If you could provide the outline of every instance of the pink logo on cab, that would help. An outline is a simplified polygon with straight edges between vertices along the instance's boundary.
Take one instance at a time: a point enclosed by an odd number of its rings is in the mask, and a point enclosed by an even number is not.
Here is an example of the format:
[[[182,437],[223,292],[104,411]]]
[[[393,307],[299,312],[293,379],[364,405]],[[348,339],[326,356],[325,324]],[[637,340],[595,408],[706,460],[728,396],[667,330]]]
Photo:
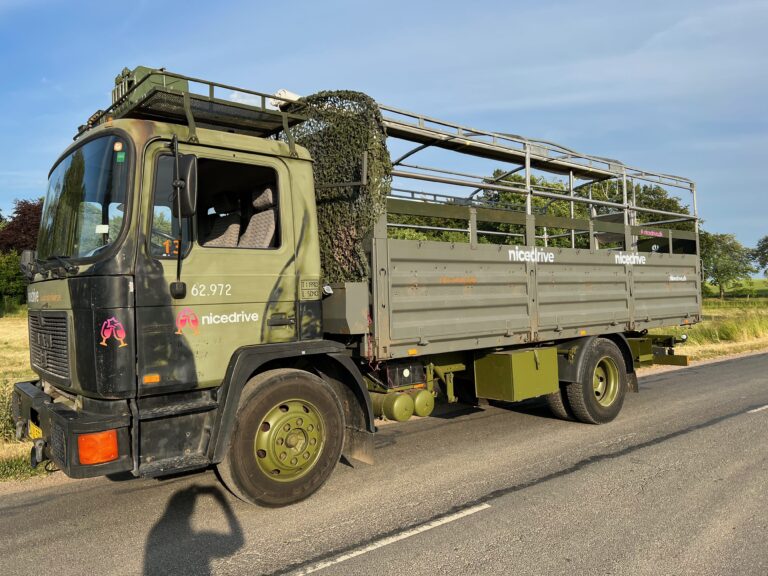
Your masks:
[[[176,327],[177,329],[175,333],[181,335],[185,327],[191,327],[193,335],[198,335],[199,331],[199,320],[197,315],[189,308],[185,306],[178,314],[176,318]]]
[[[100,343],[101,346],[108,346],[107,340],[113,338],[120,343],[118,347],[124,347],[128,344],[125,342],[126,332],[122,323],[117,318],[113,316],[104,321],[101,326],[100,333],[102,339]]]

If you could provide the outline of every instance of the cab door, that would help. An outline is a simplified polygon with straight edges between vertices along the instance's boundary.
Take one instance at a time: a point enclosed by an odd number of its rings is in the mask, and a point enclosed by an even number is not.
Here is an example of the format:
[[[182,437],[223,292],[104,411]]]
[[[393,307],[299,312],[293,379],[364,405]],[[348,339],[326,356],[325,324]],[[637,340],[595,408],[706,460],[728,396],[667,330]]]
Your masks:
[[[218,386],[222,382],[232,354],[243,346],[296,340],[296,278],[289,171],[280,159],[246,153],[181,146],[181,154],[194,153],[198,158],[198,199],[196,216],[179,220],[173,216],[172,197],[173,159],[166,146],[159,145],[148,152],[145,182],[144,236],[136,276],[136,286],[139,380],[140,395],[165,391]],[[169,286],[175,279],[179,250],[182,254],[181,280],[186,284],[186,296],[180,300],[171,298]],[[182,229],[182,243],[178,242],[179,225]]]

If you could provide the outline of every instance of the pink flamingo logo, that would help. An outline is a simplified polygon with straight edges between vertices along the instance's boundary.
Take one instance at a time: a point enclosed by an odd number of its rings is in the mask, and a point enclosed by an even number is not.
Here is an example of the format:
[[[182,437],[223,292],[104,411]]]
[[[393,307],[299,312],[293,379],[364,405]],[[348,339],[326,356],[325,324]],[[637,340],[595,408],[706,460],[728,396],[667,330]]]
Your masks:
[[[128,344],[125,342],[126,332],[121,322],[115,317],[110,317],[102,323],[100,332],[102,339],[100,343],[101,346],[108,346],[107,342],[110,338],[114,338],[120,342],[119,347],[124,347]]]
[[[186,307],[180,311],[176,318],[176,324],[177,330],[174,334],[183,334],[184,327],[190,326],[194,335],[198,335],[199,331],[199,323],[198,316],[190,308]]]

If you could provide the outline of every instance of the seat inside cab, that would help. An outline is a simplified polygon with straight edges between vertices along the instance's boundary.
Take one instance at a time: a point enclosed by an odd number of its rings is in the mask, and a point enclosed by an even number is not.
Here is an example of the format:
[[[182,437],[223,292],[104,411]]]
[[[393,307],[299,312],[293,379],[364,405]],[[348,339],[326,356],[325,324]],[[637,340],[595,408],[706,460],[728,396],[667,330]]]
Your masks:
[[[205,247],[266,249],[279,247],[279,197],[276,172],[271,168],[256,165],[200,158],[198,165],[198,237],[200,245]]]

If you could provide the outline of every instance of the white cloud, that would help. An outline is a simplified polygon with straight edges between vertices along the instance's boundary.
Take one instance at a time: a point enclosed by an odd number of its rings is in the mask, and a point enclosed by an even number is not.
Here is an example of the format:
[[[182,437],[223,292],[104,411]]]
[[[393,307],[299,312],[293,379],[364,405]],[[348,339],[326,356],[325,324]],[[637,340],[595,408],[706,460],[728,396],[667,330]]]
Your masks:
[[[492,92],[503,96],[479,102],[485,110],[503,110],[542,109],[625,103],[663,103],[678,102],[724,104],[723,97],[757,91],[768,92],[768,82],[756,72],[765,68],[766,60],[764,30],[768,23],[768,3],[745,3],[704,8],[654,33],[637,47],[627,50],[623,45],[607,46],[598,52],[575,59],[565,57],[559,62],[524,59],[501,70],[497,67],[477,70],[474,84],[496,85]]]

